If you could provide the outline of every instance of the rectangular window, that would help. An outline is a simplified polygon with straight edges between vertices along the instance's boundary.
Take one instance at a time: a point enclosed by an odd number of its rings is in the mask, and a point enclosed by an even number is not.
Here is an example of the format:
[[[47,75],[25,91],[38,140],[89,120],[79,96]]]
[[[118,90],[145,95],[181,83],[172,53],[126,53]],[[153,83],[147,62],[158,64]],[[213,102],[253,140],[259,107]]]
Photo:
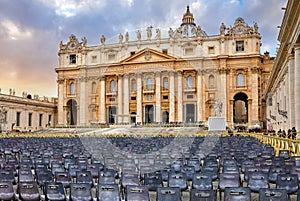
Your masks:
[[[133,51],[131,52],[130,53],[131,56],[135,55],[135,51]]]
[[[116,56],[115,54],[109,54],[108,57],[109,62],[110,61],[114,61]]]
[[[239,52],[245,51],[244,50],[244,41],[237,41],[236,44],[236,51]]]
[[[208,53],[211,54],[215,54],[215,51],[213,45],[212,47],[208,47]]]
[[[135,101],[137,99],[135,98],[137,97],[133,96],[132,95],[131,100]]]
[[[115,102],[115,98],[110,98],[110,100],[109,98],[110,102]]]
[[[185,51],[185,55],[193,55],[194,53],[194,49],[192,48],[186,48]]]
[[[16,115],[16,126],[20,126],[20,118],[21,112],[17,112]]]
[[[163,96],[163,99],[166,100],[168,99],[168,96]]]
[[[43,114],[39,114],[39,126],[41,127],[42,126],[42,122]]]
[[[187,99],[193,99],[193,95],[187,95]]]
[[[28,116],[28,126],[31,127],[32,125],[32,113],[29,113]]]
[[[92,63],[96,63],[97,61],[97,56],[93,55],[95,56],[92,56]]]
[[[74,54],[72,55],[70,55],[70,64],[76,64],[76,55]]]

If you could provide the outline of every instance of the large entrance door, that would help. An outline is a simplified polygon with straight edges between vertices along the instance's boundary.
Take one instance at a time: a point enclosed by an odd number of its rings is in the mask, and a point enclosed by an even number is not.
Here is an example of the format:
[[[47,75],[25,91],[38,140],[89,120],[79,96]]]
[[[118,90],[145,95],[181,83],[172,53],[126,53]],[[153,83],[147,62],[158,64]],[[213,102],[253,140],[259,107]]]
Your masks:
[[[162,118],[164,123],[169,123],[169,112],[165,111],[164,110],[163,115],[162,117],[164,118]]]
[[[116,122],[116,107],[114,106],[109,106],[108,109],[108,123],[113,124],[117,123]]]
[[[190,123],[195,122],[195,105],[193,104],[186,104],[185,122],[186,122]]]
[[[134,112],[132,112],[130,117],[131,119],[131,123],[134,123],[135,125],[136,121],[136,113]]]
[[[72,99],[67,102],[67,124],[70,125],[76,125],[77,123],[77,104],[76,100]]]
[[[154,121],[154,106],[152,105],[146,105],[145,108],[145,123],[153,123]]]
[[[246,94],[241,92],[242,93],[237,93],[234,97],[233,116],[234,123],[241,124],[247,123],[248,121],[248,98]]]

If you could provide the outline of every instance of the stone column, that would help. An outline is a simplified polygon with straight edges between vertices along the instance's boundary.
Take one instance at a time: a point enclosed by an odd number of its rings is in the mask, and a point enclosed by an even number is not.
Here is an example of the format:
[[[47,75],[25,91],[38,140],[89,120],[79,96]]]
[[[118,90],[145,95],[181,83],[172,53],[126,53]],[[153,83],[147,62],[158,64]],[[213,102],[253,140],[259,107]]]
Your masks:
[[[177,93],[178,91],[177,98],[177,116],[178,114],[177,121],[179,122],[183,122],[183,84],[182,71],[178,71],[177,74],[178,85],[177,88],[178,86]]]
[[[118,124],[123,123],[123,100],[122,102],[123,98],[122,96],[123,90],[122,79],[122,75],[119,75],[118,78],[118,82],[117,101],[118,104],[117,109],[118,107],[117,116],[118,114],[117,118],[117,122]]]
[[[58,85],[58,116],[57,114],[58,118],[58,125],[62,125],[61,126],[65,124],[64,117],[64,99],[66,90],[65,92],[64,88],[65,90],[64,85],[65,81],[62,79],[61,79],[57,81]]]
[[[124,115],[123,122],[127,124],[128,123],[130,123],[129,106],[129,97],[130,99],[129,94],[129,75],[127,74],[126,73],[123,77],[123,84],[124,88],[123,86],[124,95],[123,99],[124,103],[123,108]]]
[[[296,44],[295,47],[295,85],[294,83],[295,92],[294,90],[295,96],[295,126],[297,131],[300,131],[300,44]]]
[[[161,119],[161,86],[162,88],[161,81],[161,76],[160,72],[155,72],[155,81],[156,85],[155,94],[156,101],[155,108],[155,122],[159,122],[163,121]]]
[[[203,88],[202,85],[202,73],[200,69],[198,69],[197,72],[197,122],[199,122],[203,120],[202,113],[202,106],[203,108],[202,102],[203,98],[202,95],[203,97],[202,88]]]
[[[142,89],[143,91],[142,82],[142,73],[137,73],[137,117],[136,119],[138,123],[142,123],[143,121],[142,122],[143,117],[142,114],[143,116],[142,105]]]
[[[248,109],[247,107],[248,111],[247,110],[248,118],[248,122],[251,123],[252,123],[252,110],[253,108],[252,103],[252,99],[248,99]]]
[[[230,118],[226,120],[230,123],[231,127],[234,123],[233,118],[233,110],[234,100],[230,100],[230,104],[229,102],[230,105],[229,110],[231,111],[227,112],[230,114],[228,115]]]
[[[104,76],[100,78],[100,106],[99,117],[100,123],[106,123],[106,115],[105,98],[105,78]]]
[[[227,91],[226,76],[226,70],[227,72],[226,68],[222,68],[220,72],[220,80],[221,86],[218,88],[220,88],[220,92],[221,96],[220,95],[220,100],[222,104],[222,112],[221,116],[226,118],[227,116],[227,100],[226,102],[227,98],[227,93],[226,89]]]
[[[290,54],[288,57],[288,95],[287,99],[290,100],[286,103],[288,103],[288,114],[289,128],[292,128],[295,124],[295,96],[294,92],[295,72],[295,65],[294,55]]]
[[[251,117],[252,119],[253,120],[248,122],[253,124],[255,123],[259,123],[258,116],[259,116],[258,111],[259,104],[258,99],[258,73],[259,69],[258,67],[254,67],[251,69],[252,75],[252,80],[251,84],[252,86],[252,107],[250,107],[250,108],[252,115]]]
[[[171,122],[175,122],[175,88],[174,84],[175,86],[174,77],[174,73],[172,70],[169,75],[170,84],[169,95],[169,121]]]
[[[81,126],[85,126],[87,122],[86,121],[86,114],[87,116],[86,109],[86,85],[87,79],[86,77],[82,77],[79,79],[80,83],[80,107],[79,116],[80,114],[79,119],[79,123]]]

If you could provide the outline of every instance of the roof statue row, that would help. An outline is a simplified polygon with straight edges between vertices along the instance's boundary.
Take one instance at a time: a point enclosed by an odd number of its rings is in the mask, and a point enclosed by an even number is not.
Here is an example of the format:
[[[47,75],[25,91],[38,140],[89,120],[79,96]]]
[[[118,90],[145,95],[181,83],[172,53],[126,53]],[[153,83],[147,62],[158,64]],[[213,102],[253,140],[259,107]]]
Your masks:
[[[168,32],[168,36],[169,40],[180,40],[186,38],[195,38],[207,37],[206,32],[202,30],[200,26],[195,24],[193,16],[189,9],[188,5],[186,12],[183,16],[182,20],[182,24],[176,29],[169,28]],[[250,35],[254,34],[259,35],[257,22],[256,24],[255,22],[253,27],[249,26],[244,20],[244,19],[240,17],[235,20],[235,22],[233,26],[226,27],[224,23],[221,23],[220,28],[220,36],[225,36]],[[69,42],[66,44],[60,43],[60,49],[63,50],[70,49],[85,48],[87,44],[87,40],[86,37],[82,38],[80,43],[76,37],[72,34],[69,38]],[[146,41],[149,41],[153,39],[157,40],[161,40],[161,30],[157,28],[155,31],[155,37],[152,32],[153,27],[151,26],[146,29]],[[128,43],[129,41],[129,34],[127,31],[124,36],[122,33],[119,34],[118,41],[119,44]],[[142,41],[142,31],[140,30],[135,31],[136,37],[136,41]],[[101,45],[105,45],[106,39],[103,34],[100,39]]]

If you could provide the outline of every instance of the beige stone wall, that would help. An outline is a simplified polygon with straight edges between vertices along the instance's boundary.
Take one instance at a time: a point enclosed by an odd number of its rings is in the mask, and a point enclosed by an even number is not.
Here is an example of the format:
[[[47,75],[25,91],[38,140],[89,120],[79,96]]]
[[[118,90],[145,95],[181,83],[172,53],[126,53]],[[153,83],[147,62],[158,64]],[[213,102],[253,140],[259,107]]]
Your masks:
[[[13,94],[0,94],[0,106],[6,114],[5,121],[1,123],[2,131],[9,131],[15,129],[22,131],[22,132],[39,130],[51,126],[55,126],[57,122],[57,115],[56,108],[57,100],[54,98],[49,98],[44,97],[40,98],[36,95],[31,99],[26,97],[26,94],[23,93],[23,97],[20,97]],[[18,118],[18,113],[19,115],[19,121]],[[30,121],[30,117],[31,119],[31,124]]]
[[[273,61],[260,55],[260,41],[261,37],[256,28],[250,26],[241,18],[237,18],[234,25],[224,31],[221,30],[219,35],[209,36],[202,34],[195,36],[181,38],[177,35],[165,38],[132,39],[132,41],[122,41],[118,43],[107,44],[103,42],[98,46],[87,46],[79,42],[75,36],[71,35],[69,41],[65,44],[61,44],[59,55],[59,65],[56,69],[58,80],[58,125],[66,125],[69,121],[67,115],[71,107],[68,103],[71,99],[77,102],[76,113],[76,125],[89,125],[93,123],[107,123],[113,119],[113,123],[126,124],[130,123],[130,119],[134,119],[138,122],[150,121],[147,117],[151,116],[151,122],[159,122],[163,121],[167,111],[169,122],[207,121],[210,116],[216,115],[213,108],[218,101],[222,106],[220,115],[225,116],[229,127],[234,127],[234,103],[236,94],[244,94],[247,104],[248,120],[247,124],[249,127],[262,122],[261,105],[262,86],[270,70],[264,70],[262,61],[268,61],[271,69]],[[243,75],[244,84],[237,87],[237,77],[239,73]],[[75,83],[76,93],[70,94],[70,83]],[[147,79],[151,79],[152,89],[147,89]],[[164,79],[168,80],[168,88],[164,90]],[[76,57],[76,63],[70,63],[70,57]],[[135,79],[136,90],[132,91],[132,83]],[[115,82],[115,90],[111,91],[111,82]],[[74,48],[69,46],[74,43]]]

